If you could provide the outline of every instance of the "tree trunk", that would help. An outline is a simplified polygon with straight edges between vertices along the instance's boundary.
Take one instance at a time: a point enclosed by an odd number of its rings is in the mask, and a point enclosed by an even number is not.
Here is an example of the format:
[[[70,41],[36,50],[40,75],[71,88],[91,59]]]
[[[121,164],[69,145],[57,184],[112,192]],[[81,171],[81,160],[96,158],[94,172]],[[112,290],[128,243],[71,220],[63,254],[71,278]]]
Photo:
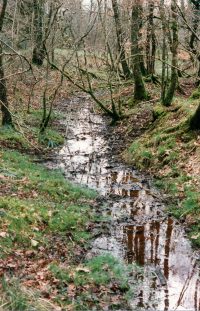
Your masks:
[[[3,61],[3,57],[1,53],[2,53],[2,49],[0,46],[0,100],[1,104],[2,120],[2,125],[5,126],[12,126],[12,119],[11,114],[8,109],[7,91],[6,82],[4,76]]]
[[[147,33],[146,54],[147,70],[147,74],[150,75],[154,75],[155,71],[155,63],[156,45],[156,41],[154,25],[154,2],[151,0],[149,3],[148,9],[149,13],[147,29]]]
[[[198,68],[197,77],[198,79],[196,84],[197,84],[198,87],[200,83],[200,59],[199,50],[196,46],[196,42],[197,40],[195,34],[196,33],[197,33],[199,25],[200,11],[200,5],[199,1],[190,1],[193,3],[195,11],[194,14],[192,22],[193,26],[192,24],[193,31],[191,34],[190,40],[189,42],[189,46],[193,54],[197,56],[198,64]]]
[[[172,102],[177,85],[178,79],[178,72],[177,68],[178,62],[177,56],[178,52],[178,30],[177,15],[177,11],[176,0],[172,0],[171,4],[172,20],[172,27],[171,25],[172,31],[172,40],[171,51],[172,55],[171,70],[171,74],[170,83],[165,97],[163,101],[163,104],[166,106],[170,106]]]
[[[7,91],[6,82],[4,73],[3,62],[3,52],[2,45],[0,45],[0,100],[2,116],[2,125],[5,126],[13,126],[11,114],[8,108]],[[7,4],[7,0],[3,0],[3,3],[2,8],[0,14],[0,34],[2,31],[4,20]]]
[[[165,98],[166,90],[166,83],[167,85],[166,77],[166,73],[167,67],[166,63],[167,55],[167,44],[166,40],[167,32],[167,28],[165,12],[164,5],[164,0],[161,0],[160,5],[160,14],[162,25],[162,66],[161,85],[161,102],[163,103]]]
[[[191,119],[190,122],[190,129],[195,130],[199,130],[200,128],[200,103],[195,113]]]
[[[135,83],[134,94],[134,99],[137,100],[143,100],[147,99],[147,94],[144,83],[141,70],[141,63],[139,43],[140,31],[142,14],[142,9],[141,5],[140,0],[136,0],[132,8],[132,15],[131,36],[131,49],[133,68],[134,79]]]
[[[118,5],[117,0],[112,0],[112,8],[113,8],[115,24],[117,37],[117,41],[119,56],[120,61],[123,71],[123,73],[126,78],[130,78],[131,77],[131,73],[127,62],[126,59],[125,47],[124,46],[123,33],[120,18],[120,14]]]
[[[45,50],[43,34],[44,29],[43,28],[43,21],[44,7],[42,1],[43,0],[33,0],[34,22],[33,20],[34,26],[34,45],[32,58],[32,62],[37,65],[42,67],[45,56]]]

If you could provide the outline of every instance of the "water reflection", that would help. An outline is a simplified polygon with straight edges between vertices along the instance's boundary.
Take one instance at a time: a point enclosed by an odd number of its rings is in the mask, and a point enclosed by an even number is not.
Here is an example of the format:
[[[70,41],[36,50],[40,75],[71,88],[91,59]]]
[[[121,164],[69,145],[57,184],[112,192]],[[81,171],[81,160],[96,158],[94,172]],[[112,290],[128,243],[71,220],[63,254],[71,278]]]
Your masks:
[[[175,310],[200,311],[200,284],[199,271],[189,242],[184,236],[184,231],[170,218],[164,218],[160,204],[152,195],[150,190],[144,188],[132,168],[117,163],[111,152],[112,145],[107,134],[107,129],[105,123],[100,116],[91,112],[90,106],[86,104],[84,108],[78,109],[75,102],[71,102],[72,107],[68,115],[65,147],[60,151],[62,168],[64,166],[66,176],[76,182],[87,185],[98,190],[102,195],[109,196],[107,200],[110,210],[106,213],[111,215],[113,220],[117,220],[111,229],[111,237],[99,237],[94,243],[94,247],[110,251],[117,256],[123,257],[126,262],[130,264],[134,262],[144,267],[144,273],[140,278],[142,285],[138,292],[137,300],[132,303],[137,310],[161,310],[166,311]]]
[[[158,300],[160,310],[176,310],[177,307],[183,307],[182,310],[194,310],[199,311],[200,303],[200,288],[199,275],[196,262],[192,255],[189,242],[185,239],[181,228],[174,226],[173,220],[169,218],[167,221],[159,223],[158,221],[154,221],[141,226],[128,226],[125,228],[127,247],[126,259],[128,263],[136,262],[142,266],[147,265],[151,267],[153,272],[157,274],[157,285],[154,297],[152,290],[147,297],[147,290],[145,302]],[[155,280],[153,280],[150,288],[155,288]],[[147,282],[144,275],[144,284]],[[144,301],[144,296],[142,300]]]

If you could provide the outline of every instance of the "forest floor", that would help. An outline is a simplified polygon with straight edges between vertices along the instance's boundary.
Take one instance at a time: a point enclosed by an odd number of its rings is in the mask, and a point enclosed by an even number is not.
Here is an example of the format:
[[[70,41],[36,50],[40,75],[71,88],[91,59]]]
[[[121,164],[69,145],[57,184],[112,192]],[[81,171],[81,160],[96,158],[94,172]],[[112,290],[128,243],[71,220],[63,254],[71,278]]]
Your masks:
[[[0,206],[0,247],[1,251],[0,264],[0,273],[2,280],[0,287],[1,304],[0,310],[87,310],[95,305],[99,311],[111,306],[115,308],[126,305],[126,297],[128,286],[125,268],[111,256],[100,256],[85,262],[84,257],[92,239],[92,231],[96,222],[100,221],[95,213],[96,199],[97,194],[87,189],[74,186],[65,180],[61,172],[48,170],[43,164],[37,163],[39,158],[46,159],[52,152],[52,148],[61,145],[64,140],[61,134],[63,130],[59,126],[62,115],[58,113],[54,114],[51,129],[42,137],[38,140],[38,125],[42,112],[35,103],[30,115],[19,114],[24,118],[23,124],[26,128],[19,126],[22,131],[15,131],[11,129],[1,129],[0,136],[0,193],[1,197]],[[178,95],[170,108],[164,108],[159,104],[152,102],[135,105],[132,101],[132,86],[124,90],[124,94],[115,94],[123,97],[126,117],[116,125],[115,131],[124,138],[118,151],[123,151],[123,158],[141,170],[149,174],[154,178],[156,186],[163,190],[163,194],[169,207],[169,212],[184,222],[190,237],[195,245],[200,246],[200,197],[199,193],[200,179],[200,133],[188,131],[188,120],[197,107],[199,100]],[[62,94],[63,99],[67,94]],[[152,96],[156,98],[156,92]]]

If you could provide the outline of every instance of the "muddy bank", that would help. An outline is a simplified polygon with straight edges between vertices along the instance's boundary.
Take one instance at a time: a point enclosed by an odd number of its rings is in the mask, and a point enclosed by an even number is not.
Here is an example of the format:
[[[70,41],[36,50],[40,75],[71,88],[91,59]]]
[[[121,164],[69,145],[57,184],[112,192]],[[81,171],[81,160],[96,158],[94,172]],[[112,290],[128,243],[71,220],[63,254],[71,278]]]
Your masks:
[[[179,310],[196,311],[200,310],[200,285],[198,261],[199,255],[193,251],[190,244],[185,235],[183,227],[172,218],[167,216],[159,193],[150,187],[146,179],[138,174],[133,167],[120,163],[119,154],[123,140],[122,134],[114,132],[113,128],[109,126],[109,120],[105,117],[100,116],[95,110],[88,98],[80,96],[63,103],[64,110],[66,115],[66,139],[64,147],[60,151],[57,160],[60,168],[64,171],[66,178],[76,183],[87,186],[98,191],[100,195],[99,200],[102,206],[102,213],[108,221],[96,227],[96,238],[93,243],[91,251],[87,256],[108,252],[129,264],[139,264],[145,272],[141,275],[135,290],[136,295],[131,300],[132,310]]]

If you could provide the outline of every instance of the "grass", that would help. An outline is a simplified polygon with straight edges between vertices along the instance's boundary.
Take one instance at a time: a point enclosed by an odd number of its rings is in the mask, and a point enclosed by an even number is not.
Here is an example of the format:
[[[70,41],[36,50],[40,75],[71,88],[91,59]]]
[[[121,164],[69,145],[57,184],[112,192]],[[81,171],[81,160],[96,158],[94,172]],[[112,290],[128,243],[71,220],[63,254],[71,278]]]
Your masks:
[[[182,99],[176,99],[172,107],[168,108],[162,107],[160,103],[154,107],[154,112],[155,120],[146,132],[132,143],[128,151],[124,155],[127,160],[134,163],[140,170],[148,170],[155,178],[155,185],[170,195],[169,212],[177,218],[185,219],[190,231],[190,236],[195,245],[200,246],[200,237],[196,238],[198,230],[200,226],[200,197],[199,193],[200,179],[197,172],[200,166],[199,160],[198,133],[190,131],[188,125],[191,117],[195,111],[198,105],[198,101],[193,97],[188,100]]]
[[[22,266],[27,275],[31,265],[35,265],[35,269],[39,272],[41,268],[37,262],[42,255],[46,258],[46,267],[54,261],[58,261],[63,259],[59,255],[61,242],[62,250],[65,254],[66,258],[73,260],[74,253],[73,249],[76,244],[76,248],[82,247],[87,248],[88,242],[91,237],[87,229],[88,222],[93,220],[95,216],[91,204],[95,198],[96,193],[85,188],[81,188],[66,181],[64,177],[60,171],[51,171],[40,165],[33,162],[34,159],[27,155],[22,154],[16,151],[2,149],[0,155],[0,187],[1,191],[0,212],[0,248],[2,268],[0,273],[4,273],[9,284],[6,288],[6,282],[2,283],[1,291],[10,298],[7,301],[9,305],[9,310],[31,310],[25,307],[27,300],[24,295],[17,292],[18,297],[14,298],[16,286],[12,283],[12,278],[18,280]],[[26,285],[26,281],[21,278],[21,286]],[[50,256],[51,249],[56,253]],[[33,257],[29,258],[30,252],[33,252]],[[11,267],[9,273],[8,262]]]
[[[44,147],[53,148],[63,144],[64,142],[64,138],[62,134],[58,132],[58,131],[54,125],[54,122],[58,122],[63,117],[60,113],[53,112],[51,118],[51,127],[48,127],[43,135],[39,135],[39,129],[40,123],[42,119],[42,110],[34,110],[29,114],[23,112],[19,113],[16,119],[18,121],[15,125],[15,129],[7,127],[0,128],[0,144],[8,147],[17,149],[22,150],[27,150],[35,147],[39,148]]]
[[[51,302],[47,300],[41,298],[39,291],[34,291],[21,286],[20,281],[16,278],[11,278],[10,280],[6,280],[4,277],[2,280],[2,290],[3,294],[1,296],[1,304],[2,310],[7,311],[34,311],[38,310],[43,311],[53,311],[58,310],[58,307]]]
[[[91,235],[87,228],[90,223],[98,220],[92,207],[97,193],[86,188],[81,188],[66,181],[62,173],[57,170],[49,170],[43,166],[34,162],[34,158],[14,150],[8,150],[2,149],[0,153],[0,189],[1,193],[0,210],[0,260],[1,266],[0,273],[3,277],[0,286],[0,304],[4,306],[4,311],[57,310],[72,308],[69,310],[89,310],[93,306],[100,309],[108,304],[113,310],[117,307],[125,308],[128,299],[132,292],[128,283],[129,274],[135,267],[126,267],[115,258],[109,255],[98,256],[88,261],[83,261],[84,255],[91,241]]]
[[[28,150],[32,148],[38,147],[39,148],[43,147],[54,148],[64,143],[64,139],[62,135],[58,132],[56,130],[50,129],[47,128],[46,132],[42,135],[39,135],[39,129],[37,128],[31,128],[25,132],[24,132],[20,130],[9,128],[3,128],[1,129],[0,130],[0,145],[4,144],[6,147],[24,150]]]
[[[22,134],[18,131],[15,130],[11,128],[7,128],[5,127],[0,129],[0,143],[9,143],[9,145],[13,147],[16,146],[20,147],[24,149],[27,149],[29,146],[28,140],[26,140]]]
[[[125,290],[127,290],[129,287],[127,280],[128,267],[125,266],[121,263],[114,257],[110,255],[102,255],[100,256],[94,257],[93,259],[87,262],[86,263],[86,267],[88,267],[89,273],[85,275],[87,276],[85,278],[84,273],[80,272],[82,271],[77,272],[75,276],[75,284],[78,285],[83,285],[88,283],[89,282],[94,283],[97,285],[104,285],[108,284],[114,279],[119,282],[120,289]]]
[[[3,195],[0,204],[0,209],[4,211],[6,216],[1,219],[1,225],[6,225],[8,234],[11,241],[15,243],[16,241],[27,244],[30,239],[38,239],[38,232],[34,230],[35,226],[40,228],[44,224],[44,232],[53,231],[65,232],[72,229],[79,232],[84,226],[87,221],[89,213],[89,207],[80,205],[79,202],[82,198],[92,199],[96,196],[92,191],[86,190],[76,187],[65,181],[63,175],[58,171],[51,172],[42,166],[32,162],[29,156],[26,156],[14,151],[1,152],[1,172],[4,177],[1,181],[1,185],[7,195]],[[80,217],[81,221],[77,221]]]
[[[105,302],[105,295],[107,300],[106,305],[110,307],[113,311],[117,306],[122,308],[126,305],[126,300],[122,295],[120,300],[116,299],[118,294],[126,293],[127,298],[134,294],[128,282],[129,274],[138,271],[136,266],[126,266],[114,257],[108,254],[103,254],[85,262],[83,266],[76,267],[72,273],[69,269],[64,269],[54,264],[50,268],[54,276],[59,279],[61,292],[70,287],[70,284],[73,284],[73,290],[77,298],[74,304],[74,310],[90,310],[91,301],[95,302],[97,310],[101,310]],[[100,288],[103,289],[102,298],[98,294]],[[108,296],[112,291],[112,296]],[[85,291],[86,286],[88,290]]]
[[[43,135],[38,135],[39,142],[43,145],[48,147],[49,148],[53,148],[63,144],[64,143],[64,139],[62,135],[58,132],[52,129],[47,129]]]

